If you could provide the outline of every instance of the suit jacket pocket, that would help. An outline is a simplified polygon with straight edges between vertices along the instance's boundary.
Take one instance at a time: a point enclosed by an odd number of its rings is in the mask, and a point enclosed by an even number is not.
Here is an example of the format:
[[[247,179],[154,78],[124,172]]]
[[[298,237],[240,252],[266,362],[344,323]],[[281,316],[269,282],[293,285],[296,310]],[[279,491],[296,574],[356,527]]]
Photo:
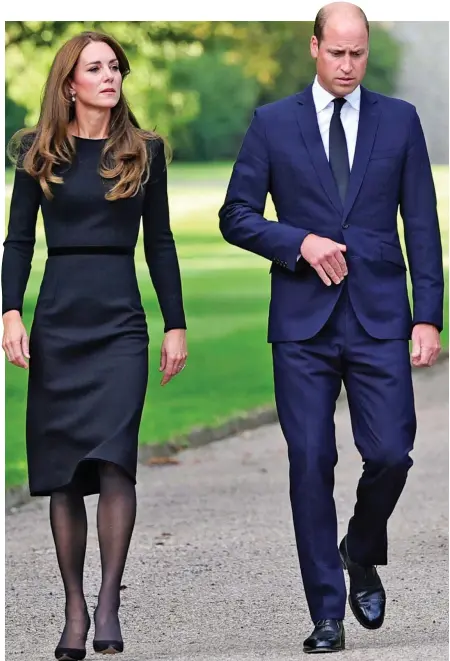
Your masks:
[[[383,242],[381,244],[381,258],[385,261],[391,262],[397,265],[405,270],[407,269],[401,248],[395,245]]]

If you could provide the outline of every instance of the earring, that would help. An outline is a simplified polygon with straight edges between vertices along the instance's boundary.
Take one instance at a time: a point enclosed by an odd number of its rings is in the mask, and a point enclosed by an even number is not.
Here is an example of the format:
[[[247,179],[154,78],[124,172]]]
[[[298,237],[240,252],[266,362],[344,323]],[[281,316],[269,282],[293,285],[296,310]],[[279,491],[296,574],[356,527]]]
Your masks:
[[[71,91],[71,99],[72,103],[75,103],[75,92],[73,91]]]

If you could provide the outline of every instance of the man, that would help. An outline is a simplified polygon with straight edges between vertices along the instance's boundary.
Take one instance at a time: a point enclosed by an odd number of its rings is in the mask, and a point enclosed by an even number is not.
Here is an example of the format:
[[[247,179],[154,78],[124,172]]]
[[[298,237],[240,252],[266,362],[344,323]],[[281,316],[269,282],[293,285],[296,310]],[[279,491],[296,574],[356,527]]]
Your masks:
[[[343,567],[349,571],[349,606],[362,626],[374,630],[382,625],[385,611],[385,592],[375,566],[387,564],[387,523],[403,489],[410,465],[416,426],[410,362],[417,367],[431,366],[438,357],[443,319],[443,279],[442,252],[433,179],[422,128],[413,105],[369,91],[360,85],[365,73],[369,49],[369,26],[362,10],[347,2],[325,6],[317,16],[310,48],[318,68],[315,82],[302,92],[256,110],[236,161],[224,204],[219,213],[221,232],[227,241],[271,260],[272,286],[268,338],[273,350],[275,396],[280,423],[289,448],[291,505],[302,578],[314,630],[304,643],[304,652],[337,651],[345,648],[344,625],[346,590]],[[357,502],[345,536],[338,548],[336,511],[333,497],[334,469],[337,459],[334,424],[335,404],[343,382],[347,392],[355,442],[365,465],[357,490]],[[414,309],[411,317],[407,291],[406,269],[397,231],[398,207],[404,222],[406,246],[412,280]],[[279,222],[269,222],[263,217],[266,195],[271,192]],[[408,341],[412,334],[412,353],[410,361]]]

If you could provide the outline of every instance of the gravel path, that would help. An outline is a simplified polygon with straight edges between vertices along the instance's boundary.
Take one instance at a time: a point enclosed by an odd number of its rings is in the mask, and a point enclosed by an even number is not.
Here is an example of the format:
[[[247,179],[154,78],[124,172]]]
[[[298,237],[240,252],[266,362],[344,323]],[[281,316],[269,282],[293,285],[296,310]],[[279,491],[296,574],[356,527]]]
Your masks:
[[[180,454],[178,464],[140,468],[138,490],[138,520],[125,576],[121,614],[125,645],[124,661],[164,660],[179,661],[291,661],[302,658],[302,641],[312,629],[300,582],[289,503],[285,443],[278,426],[271,425]],[[390,523],[390,565],[379,570],[387,589],[388,603],[385,625],[375,633],[361,629],[348,608],[346,623],[347,651],[337,657],[355,661],[440,661],[448,658],[448,360],[414,376],[419,428],[408,484]],[[9,661],[16,659],[51,660],[63,623],[63,596],[47,518],[48,501],[37,499],[6,517],[6,654]],[[336,498],[341,534],[352,511],[361,462],[353,444],[345,399],[338,407],[336,425],[340,460],[336,470]],[[85,581],[88,604],[93,608],[99,584],[99,561],[95,535],[95,496],[88,499],[90,527]],[[90,632],[87,659],[94,657]]]

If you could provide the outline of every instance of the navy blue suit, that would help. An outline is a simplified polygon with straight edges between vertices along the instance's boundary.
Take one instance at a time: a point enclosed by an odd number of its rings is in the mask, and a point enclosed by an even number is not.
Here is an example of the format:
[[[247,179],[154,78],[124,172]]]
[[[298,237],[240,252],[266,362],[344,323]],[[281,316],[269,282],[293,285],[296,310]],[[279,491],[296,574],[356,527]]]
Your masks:
[[[303,92],[256,109],[234,167],[224,204],[219,212],[221,233],[227,241],[271,260],[271,295],[268,334],[273,349],[275,397],[281,426],[287,442],[290,464],[290,493],[301,572],[312,619],[344,618],[346,591],[337,545],[337,522],[333,495],[334,469],[337,459],[333,415],[342,382],[347,391],[355,442],[364,462],[364,472],[358,486],[356,507],[348,529],[348,546],[351,559],[362,564],[387,564],[387,523],[404,486],[411,459],[416,427],[408,342],[413,324],[428,323],[443,329],[443,265],[435,192],[423,131],[413,105],[362,89],[356,149],[345,203],[341,202],[320,134],[311,85]],[[327,287],[304,259],[297,260],[302,241],[310,232],[345,244],[348,275],[342,284]],[[412,316],[407,293],[407,271],[397,232],[397,215],[399,207],[404,223],[406,248],[413,287],[413,312]],[[279,222],[268,221],[263,216],[268,192],[272,197]]]

